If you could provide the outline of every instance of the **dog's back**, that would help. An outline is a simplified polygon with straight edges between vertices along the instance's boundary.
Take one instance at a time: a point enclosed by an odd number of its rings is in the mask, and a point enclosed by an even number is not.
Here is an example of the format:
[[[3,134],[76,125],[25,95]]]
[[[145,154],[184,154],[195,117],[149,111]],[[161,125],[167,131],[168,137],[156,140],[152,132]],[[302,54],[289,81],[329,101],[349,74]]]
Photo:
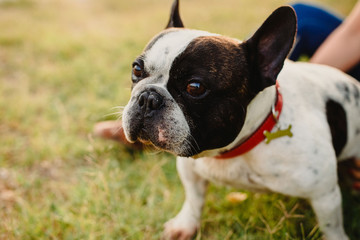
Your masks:
[[[337,156],[340,161],[355,156],[360,157],[360,83],[346,74],[334,68],[323,65],[286,61],[284,67],[279,76],[280,87],[286,89],[283,94],[286,102],[290,102],[295,106],[299,106],[294,116],[306,119],[307,115],[314,114],[321,118],[325,117],[330,126],[332,142]]]

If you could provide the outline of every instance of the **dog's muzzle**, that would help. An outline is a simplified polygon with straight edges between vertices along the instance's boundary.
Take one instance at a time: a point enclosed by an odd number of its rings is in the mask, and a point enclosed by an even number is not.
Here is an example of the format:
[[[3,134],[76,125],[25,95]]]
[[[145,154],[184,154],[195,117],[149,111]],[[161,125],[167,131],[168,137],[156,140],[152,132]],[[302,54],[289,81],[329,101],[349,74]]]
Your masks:
[[[164,97],[157,92],[153,89],[146,89],[137,96],[135,101],[132,105],[131,110],[131,116],[132,116],[130,121],[131,127],[129,128],[128,137],[130,141],[135,141],[139,139],[145,140],[149,140],[152,133],[151,129],[160,109],[162,109],[164,105]]]
[[[123,114],[123,125],[126,138],[131,142],[135,142],[138,140],[147,144],[151,144],[160,149],[177,154],[175,155],[188,156],[193,155],[198,152],[197,145],[190,133],[190,128],[184,115],[179,105],[174,100],[166,89],[156,86],[144,86],[140,91],[139,87],[133,91],[133,96],[125,108]]]

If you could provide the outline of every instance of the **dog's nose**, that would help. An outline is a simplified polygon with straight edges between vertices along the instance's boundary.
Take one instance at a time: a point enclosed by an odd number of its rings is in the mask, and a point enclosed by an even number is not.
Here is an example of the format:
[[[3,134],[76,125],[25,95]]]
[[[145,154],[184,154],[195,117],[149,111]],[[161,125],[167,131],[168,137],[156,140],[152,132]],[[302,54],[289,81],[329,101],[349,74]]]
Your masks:
[[[163,97],[159,94],[157,92],[151,91],[149,92],[148,91],[141,93],[138,100],[138,104],[141,109],[146,113],[151,113],[152,111],[160,109],[163,103]]]

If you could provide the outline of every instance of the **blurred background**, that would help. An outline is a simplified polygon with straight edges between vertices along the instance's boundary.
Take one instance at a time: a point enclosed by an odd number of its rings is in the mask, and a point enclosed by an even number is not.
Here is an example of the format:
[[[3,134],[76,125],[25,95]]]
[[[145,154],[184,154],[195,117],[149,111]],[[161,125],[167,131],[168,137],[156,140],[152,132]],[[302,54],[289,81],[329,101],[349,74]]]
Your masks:
[[[130,75],[132,62],[152,36],[162,30],[167,23],[172,0],[0,0],[0,239],[159,239],[163,223],[178,212],[184,198],[183,190],[176,173],[174,157],[169,154],[134,152],[114,142],[95,138],[92,133],[93,125],[99,121],[119,119],[120,106],[125,106],[130,95]],[[272,194],[257,194],[245,192],[248,196],[247,200],[239,202],[227,201],[225,195],[237,190],[211,186],[206,203],[202,225],[196,239],[322,239],[311,207],[303,200]],[[181,0],[181,15],[186,27],[200,29],[242,39],[247,38],[275,8],[291,2],[284,0]],[[317,0],[318,4],[324,5],[345,16],[357,0]],[[359,218],[354,220],[351,209],[345,215],[347,228],[351,235],[359,237]]]

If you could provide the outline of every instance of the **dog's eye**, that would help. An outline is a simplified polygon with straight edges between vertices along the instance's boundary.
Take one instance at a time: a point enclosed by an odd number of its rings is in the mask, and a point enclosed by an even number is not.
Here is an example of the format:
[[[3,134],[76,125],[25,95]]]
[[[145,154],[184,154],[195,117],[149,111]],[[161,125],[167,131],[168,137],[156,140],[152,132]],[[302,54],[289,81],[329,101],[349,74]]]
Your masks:
[[[133,65],[133,69],[132,72],[133,70],[133,75],[138,78],[140,78],[142,76],[143,70],[140,65],[136,64]]]
[[[194,97],[198,97],[202,95],[206,92],[206,88],[199,82],[190,82],[187,86],[186,90],[188,94]]]

